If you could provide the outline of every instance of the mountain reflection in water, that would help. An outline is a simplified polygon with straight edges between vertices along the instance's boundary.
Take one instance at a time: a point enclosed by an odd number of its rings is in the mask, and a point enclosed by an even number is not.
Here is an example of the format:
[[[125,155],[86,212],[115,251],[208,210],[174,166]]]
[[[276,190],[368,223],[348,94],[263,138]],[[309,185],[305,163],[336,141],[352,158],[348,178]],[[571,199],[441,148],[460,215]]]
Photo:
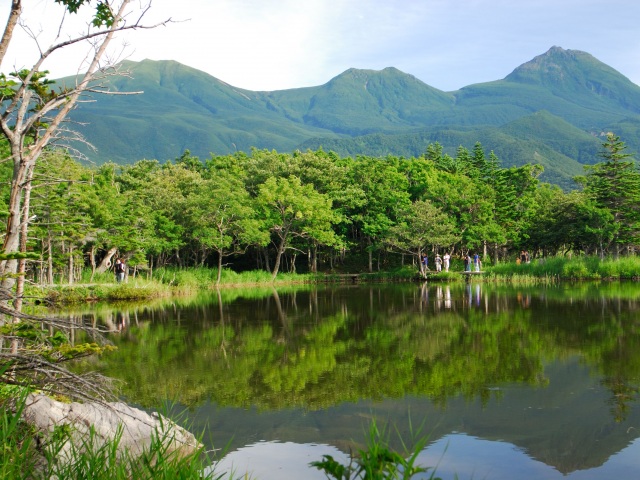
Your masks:
[[[401,448],[395,430],[406,440],[411,438],[411,430],[422,424],[432,443],[420,456],[430,466],[440,463],[437,474],[445,478],[543,478],[601,478],[613,472],[620,478],[631,478],[640,468],[637,442],[640,422],[636,399],[640,382],[640,286],[632,283],[591,284],[512,288],[470,283],[461,285],[417,284],[275,289],[224,290],[193,299],[118,309],[99,308],[72,314],[75,320],[109,325],[118,350],[77,368],[95,369],[125,382],[124,395],[130,402],[154,409],[167,400],[186,413],[193,431],[203,432],[206,444],[219,448],[230,443],[229,459],[243,465],[261,449],[284,452],[278,479],[297,478],[290,459],[292,451],[318,452],[317,458],[304,458],[305,465],[322,457],[322,447],[342,452],[362,448],[371,419],[390,427],[392,447]],[[270,453],[270,461],[277,461],[278,454]]]

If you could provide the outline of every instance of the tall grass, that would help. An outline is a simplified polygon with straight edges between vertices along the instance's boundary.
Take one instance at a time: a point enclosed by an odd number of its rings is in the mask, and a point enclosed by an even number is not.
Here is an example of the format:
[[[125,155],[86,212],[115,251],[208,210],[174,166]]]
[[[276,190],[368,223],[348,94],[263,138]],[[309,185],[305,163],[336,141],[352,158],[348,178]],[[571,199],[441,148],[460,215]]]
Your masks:
[[[325,473],[326,477],[338,480],[408,480],[419,474],[433,470],[428,478],[432,480],[440,480],[435,474],[435,470],[429,467],[424,467],[417,464],[418,455],[426,447],[428,436],[423,436],[414,441],[412,446],[407,445],[401,437],[403,452],[398,452],[391,448],[389,444],[388,432],[379,429],[376,423],[373,419],[370,426],[366,444],[366,448],[358,450],[357,454],[351,454],[349,463],[345,465],[338,462],[330,455],[324,455],[321,461],[310,462],[310,465]]]
[[[27,425],[19,421],[25,406],[27,391],[13,388],[5,388],[0,397],[0,478],[7,479],[20,479],[35,478],[36,464],[35,446],[33,440],[35,432]]]
[[[159,268],[154,271],[152,280],[167,285],[181,289],[195,289],[208,288],[216,285],[218,272],[217,268],[208,268],[202,267],[181,269],[179,268],[168,267],[164,268]],[[220,285],[240,285],[244,284],[253,285],[265,285],[289,283],[298,283],[311,282],[317,277],[312,274],[279,273],[274,281],[271,273],[263,270],[255,270],[238,273],[230,269],[223,269],[221,274]]]
[[[36,442],[37,433],[20,419],[25,406],[27,391],[5,390],[0,395],[0,479],[40,479],[56,478],[68,480],[81,479],[103,480],[158,479],[219,479],[232,477],[212,471],[205,475],[205,468],[212,464],[208,453],[202,449],[185,456],[169,450],[168,433],[162,431],[162,427],[157,429],[150,446],[140,457],[133,457],[120,448],[122,430],[118,431],[112,440],[105,442],[92,431],[87,437],[80,439],[66,426],[57,426],[50,437]]]
[[[531,263],[519,264],[512,262],[489,266],[485,267],[484,279],[491,281],[502,281],[506,280],[515,283],[552,283],[560,280],[629,279],[640,279],[640,257],[622,257],[618,259],[607,258],[603,259],[592,256],[575,256],[571,258],[563,257],[551,257],[540,259],[534,259]]]

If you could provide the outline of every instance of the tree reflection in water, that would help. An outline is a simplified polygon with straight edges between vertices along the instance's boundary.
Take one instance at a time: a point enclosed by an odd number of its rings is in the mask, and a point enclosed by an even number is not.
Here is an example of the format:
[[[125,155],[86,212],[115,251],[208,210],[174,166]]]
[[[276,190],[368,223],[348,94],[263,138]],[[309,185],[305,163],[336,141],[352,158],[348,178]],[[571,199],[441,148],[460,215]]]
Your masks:
[[[394,422],[401,432],[407,429],[407,415],[432,419],[434,440],[454,432],[507,441],[522,448],[527,454],[565,473],[595,467],[636,439],[640,418],[636,410],[640,371],[639,287],[632,284],[590,284],[513,288],[470,283],[458,285],[443,284],[330,287],[221,291],[197,299],[119,309],[118,318],[129,318],[112,339],[119,351],[102,357],[93,365],[81,364],[78,368],[93,368],[124,381],[123,394],[129,401],[152,408],[165,400],[176,401],[210,423],[206,437],[219,445],[233,436],[235,448],[260,440],[323,442],[344,449],[362,435],[362,422],[372,415]],[[74,314],[83,321],[113,323],[114,311],[97,309]]]

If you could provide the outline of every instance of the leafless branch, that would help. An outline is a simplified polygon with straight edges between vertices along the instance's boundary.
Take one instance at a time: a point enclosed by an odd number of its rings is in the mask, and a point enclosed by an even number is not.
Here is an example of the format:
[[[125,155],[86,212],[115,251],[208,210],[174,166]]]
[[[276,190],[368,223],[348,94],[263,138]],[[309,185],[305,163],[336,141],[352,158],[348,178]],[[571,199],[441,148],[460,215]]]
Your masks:
[[[114,389],[115,381],[109,378],[93,372],[81,375],[74,374],[58,364],[46,361],[40,356],[32,355],[0,353],[0,365],[9,366],[8,372],[11,375],[6,375],[1,379],[7,384],[39,389],[51,394],[65,395],[75,400],[84,401],[115,401]]]

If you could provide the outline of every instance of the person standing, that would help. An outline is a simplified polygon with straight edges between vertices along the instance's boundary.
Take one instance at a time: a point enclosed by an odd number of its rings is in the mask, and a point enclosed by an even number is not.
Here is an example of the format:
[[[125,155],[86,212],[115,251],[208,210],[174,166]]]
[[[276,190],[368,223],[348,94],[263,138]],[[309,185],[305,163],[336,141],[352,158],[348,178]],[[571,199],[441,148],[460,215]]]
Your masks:
[[[126,271],[126,265],[123,258],[118,258],[115,263],[114,269],[117,283],[121,283],[124,280]]]
[[[474,268],[475,272],[480,272],[481,265],[481,261],[479,256],[480,255],[476,253],[473,258]]]
[[[470,261],[471,259],[469,255],[468,254],[464,254],[463,257],[464,270],[465,272],[469,272],[470,270]]]
[[[443,261],[445,270],[445,272],[448,272],[449,271],[450,261],[450,257],[449,253],[445,253],[443,257]]]
[[[442,270],[442,259],[439,254],[436,254],[435,261],[436,268],[436,272],[441,272]]]

